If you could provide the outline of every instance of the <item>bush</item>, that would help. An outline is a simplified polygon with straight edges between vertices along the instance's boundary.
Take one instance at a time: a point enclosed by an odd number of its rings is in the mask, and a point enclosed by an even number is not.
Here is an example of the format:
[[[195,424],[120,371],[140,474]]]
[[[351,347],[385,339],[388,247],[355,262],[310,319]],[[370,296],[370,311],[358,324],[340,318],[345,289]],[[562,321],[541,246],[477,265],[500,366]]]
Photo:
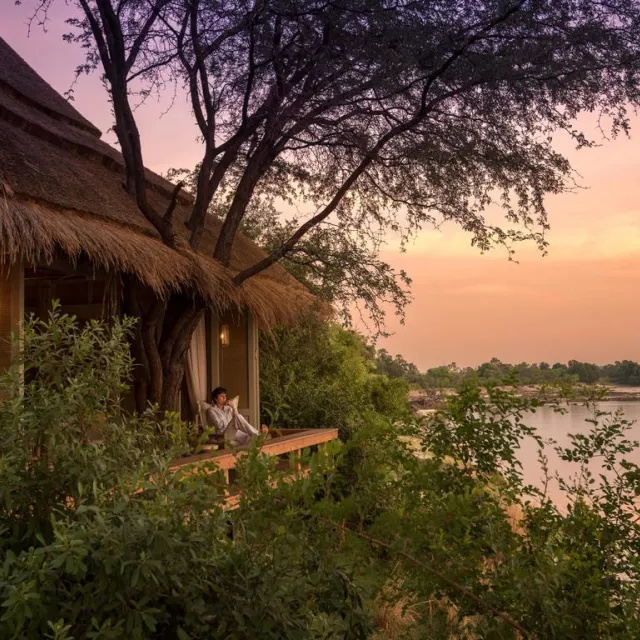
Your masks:
[[[528,415],[544,404],[563,412],[562,389],[538,398],[523,397],[518,391],[489,386],[485,392],[470,384],[449,400],[446,408],[424,424],[419,435],[405,442],[380,424],[359,431],[361,459],[357,460],[334,516],[348,531],[355,566],[367,567],[368,573],[387,580],[399,574],[408,600],[423,603],[422,608],[411,605],[415,637],[576,638],[640,638],[640,502],[640,469],[628,458],[639,446],[627,436],[632,425],[619,413],[609,414],[586,402],[593,412],[588,431],[572,436],[568,448],[544,441],[527,422]],[[560,481],[567,508],[553,504],[544,491],[524,485],[516,451],[528,440],[540,449],[543,471],[548,448],[575,468],[574,481]],[[598,475],[592,463],[601,464],[609,474]]]
[[[256,509],[244,529],[239,515],[235,540],[229,538],[229,518],[222,508],[221,478],[215,473],[177,477],[167,469],[173,450],[158,446],[158,436],[174,432],[173,417],[159,423],[152,414],[130,418],[121,409],[120,398],[126,389],[132,363],[127,344],[130,320],[107,325],[95,322],[83,328],[54,309],[47,322],[30,321],[25,324],[23,354],[2,382],[5,399],[0,405],[0,542],[3,559],[0,571],[0,637],[9,638],[241,638],[361,637],[368,620],[360,611],[358,593],[346,574],[327,557],[321,562],[317,551],[305,544],[283,545],[278,537],[263,538],[267,528]],[[265,464],[255,457],[253,475]]]
[[[377,373],[373,350],[367,346],[361,335],[312,317],[295,327],[278,329],[271,335],[262,335],[260,378],[263,418],[267,423],[287,427],[316,427],[339,428],[345,433],[363,422],[363,417],[367,412],[375,411],[389,420],[396,420],[407,417],[409,410],[407,399],[409,384],[406,379],[392,378]]]

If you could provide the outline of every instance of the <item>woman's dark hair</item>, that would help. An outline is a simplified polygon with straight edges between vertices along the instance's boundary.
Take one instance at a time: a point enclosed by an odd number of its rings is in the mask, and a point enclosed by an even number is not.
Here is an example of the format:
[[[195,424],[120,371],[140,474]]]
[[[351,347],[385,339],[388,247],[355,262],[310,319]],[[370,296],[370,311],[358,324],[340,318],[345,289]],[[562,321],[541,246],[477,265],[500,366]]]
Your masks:
[[[211,393],[212,402],[215,404],[219,395],[223,393],[227,393],[227,389],[223,387],[215,387]]]

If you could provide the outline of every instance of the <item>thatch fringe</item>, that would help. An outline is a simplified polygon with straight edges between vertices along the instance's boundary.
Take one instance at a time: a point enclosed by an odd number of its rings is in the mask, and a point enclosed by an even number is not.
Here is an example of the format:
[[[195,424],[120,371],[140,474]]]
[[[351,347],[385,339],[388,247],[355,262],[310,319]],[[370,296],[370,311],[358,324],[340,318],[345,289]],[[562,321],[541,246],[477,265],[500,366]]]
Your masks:
[[[128,227],[109,219],[75,211],[56,208],[47,203],[15,197],[8,185],[0,183],[0,240],[3,251],[3,259],[12,263],[22,258],[27,264],[51,264],[60,250],[73,262],[85,257],[98,268],[106,271],[132,274],[164,299],[172,293],[182,292],[200,295],[209,306],[218,312],[231,308],[250,311],[263,327],[291,323],[314,304],[314,298],[308,290],[294,280],[270,277],[267,272],[246,281],[239,287],[232,284],[233,272],[208,256],[191,251],[186,244],[178,250],[170,249],[159,240],[146,234],[139,229]]]
[[[199,252],[192,251],[188,244],[185,223],[191,215],[192,200],[188,193],[181,193],[173,216],[180,249],[174,250],[163,244],[155,230],[141,213],[134,199],[123,189],[124,162],[120,153],[100,139],[100,132],[60,96],[0,38],[0,253],[5,261],[14,262],[21,259],[32,265],[51,264],[60,251],[73,262],[84,259],[115,277],[122,273],[131,274],[164,298],[177,291],[200,297],[217,312],[233,308],[241,312],[249,310],[263,327],[292,322],[316,302],[312,294],[277,264],[236,288],[232,281],[234,275],[262,258],[265,252],[239,233],[234,241],[230,269],[211,258],[220,230],[220,222],[211,216],[207,219]],[[165,212],[175,186],[147,169],[149,203],[158,211]]]

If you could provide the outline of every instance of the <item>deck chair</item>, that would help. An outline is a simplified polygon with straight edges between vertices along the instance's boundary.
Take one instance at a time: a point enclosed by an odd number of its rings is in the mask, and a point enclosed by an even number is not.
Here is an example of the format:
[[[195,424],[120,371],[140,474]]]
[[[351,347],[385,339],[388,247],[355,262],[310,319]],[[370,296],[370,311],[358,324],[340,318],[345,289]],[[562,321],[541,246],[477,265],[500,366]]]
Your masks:
[[[200,427],[204,432],[209,426],[207,420],[206,412],[211,405],[204,401],[198,401],[198,418]],[[210,437],[210,443],[217,445],[218,449],[223,449],[225,446],[225,441],[224,434],[212,433]]]

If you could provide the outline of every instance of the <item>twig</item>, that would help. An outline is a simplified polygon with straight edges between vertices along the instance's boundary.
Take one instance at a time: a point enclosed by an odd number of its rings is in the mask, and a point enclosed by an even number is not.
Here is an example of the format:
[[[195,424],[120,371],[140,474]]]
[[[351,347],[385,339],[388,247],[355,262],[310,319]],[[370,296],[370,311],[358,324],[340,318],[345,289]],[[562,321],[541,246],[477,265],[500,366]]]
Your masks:
[[[397,554],[401,556],[413,564],[434,575],[457,590],[494,616],[501,619],[516,630],[526,638],[532,640],[536,640],[536,636],[527,630],[507,613],[494,608],[466,587],[456,582],[438,570],[428,565],[407,553],[401,550],[396,549],[387,543],[328,519],[323,518],[319,518],[336,528],[345,532],[349,532],[375,545]]]

